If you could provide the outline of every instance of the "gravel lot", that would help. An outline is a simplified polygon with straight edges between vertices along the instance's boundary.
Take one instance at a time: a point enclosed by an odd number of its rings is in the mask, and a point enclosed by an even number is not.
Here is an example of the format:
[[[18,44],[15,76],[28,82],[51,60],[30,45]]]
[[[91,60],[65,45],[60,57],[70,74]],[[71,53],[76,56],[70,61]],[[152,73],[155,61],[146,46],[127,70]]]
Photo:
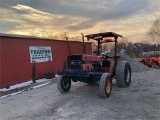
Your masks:
[[[107,99],[102,99],[98,94],[98,84],[91,86],[84,83],[73,83],[69,93],[62,94],[58,92],[55,82],[41,88],[30,90],[17,95],[0,99],[0,120],[159,120],[160,116],[160,69],[155,69],[149,68],[136,62],[129,59],[129,61],[132,61],[131,65],[133,73],[132,74],[132,81],[131,85],[127,88],[121,88],[117,87],[115,80],[113,80],[113,85],[112,92],[111,96]]]

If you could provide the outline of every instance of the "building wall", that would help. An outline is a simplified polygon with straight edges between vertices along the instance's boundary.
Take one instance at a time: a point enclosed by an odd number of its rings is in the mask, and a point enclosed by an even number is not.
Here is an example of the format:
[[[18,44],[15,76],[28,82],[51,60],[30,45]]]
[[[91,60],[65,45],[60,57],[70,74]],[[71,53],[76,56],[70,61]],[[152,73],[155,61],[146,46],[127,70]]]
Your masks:
[[[52,61],[48,62],[46,62],[36,63],[36,71],[37,79],[44,78],[45,71],[46,72],[52,70],[56,73],[57,73],[59,69],[63,69],[63,65],[66,60],[67,63],[68,48],[67,50],[66,42],[64,41],[53,40],[43,39],[44,40],[38,39],[24,38],[6,37],[1,37],[0,40],[0,88],[5,88],[3,87],[9,86],[20,83],[25,82],[32,79],[32,64],[30,60],[29,46],[49,46],[51,47],[52,55]],[[72,54],[81,54],[82,52],[82,43],[80,42],[69,42]],[[85,43],[86,47],[86,53],[88,54],[92,54],[92,48],[91,43]]]

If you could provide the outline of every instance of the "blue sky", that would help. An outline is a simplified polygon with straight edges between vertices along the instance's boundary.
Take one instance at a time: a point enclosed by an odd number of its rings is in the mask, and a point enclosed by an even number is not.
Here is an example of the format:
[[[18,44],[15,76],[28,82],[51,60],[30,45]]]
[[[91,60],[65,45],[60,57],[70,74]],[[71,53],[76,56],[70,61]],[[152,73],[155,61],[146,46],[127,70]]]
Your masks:
[[[81,33],[88,34],[107,31],[112,31],[121,34],[126,37],[133,41],[138,41],[142,40],[145,34],[149,29],[155,19],[160,17],[160,0],[0,0],[0,12],[1,16],[0,23],[0,32],[3,33],[17,34],[26,35],[34,35],[46,37],[51,36],[60,39],[66,34],[70,39],[77,39],[81,38]]]

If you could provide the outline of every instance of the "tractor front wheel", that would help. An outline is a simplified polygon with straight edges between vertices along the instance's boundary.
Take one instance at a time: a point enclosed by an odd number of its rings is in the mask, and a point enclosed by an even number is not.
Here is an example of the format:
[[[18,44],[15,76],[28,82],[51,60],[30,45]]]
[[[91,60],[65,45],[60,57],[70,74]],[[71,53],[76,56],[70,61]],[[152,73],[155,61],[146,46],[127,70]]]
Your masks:
[[[101,97],[106,98],[110,96],[111,95],[112,85],[112,80],[110,75],[108,74],[110,73],[103,73],[100,79],[99,84],[99,93]]]
[[[57,81],[57,86],[58,90],[62,93],[67,92],[70,90],[71,86],[71,79],[69,77],[63,76],[58,76]]]
[[[152,68],[156,68],[157,66],[156,62],[152,62],[151,65]]]

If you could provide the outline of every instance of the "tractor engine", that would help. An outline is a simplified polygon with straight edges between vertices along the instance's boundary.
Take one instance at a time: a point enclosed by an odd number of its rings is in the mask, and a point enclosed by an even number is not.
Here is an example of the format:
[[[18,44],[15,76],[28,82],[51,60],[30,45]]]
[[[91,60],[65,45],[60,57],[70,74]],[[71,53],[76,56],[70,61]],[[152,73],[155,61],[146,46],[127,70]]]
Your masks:
[[[102,58],[101,56],[97,56],[82,54],[78,54],[80,55],[72,55],[68,56],[68,69],[73,70],[91,71],[92,72],[94,71],[95,72],[100,70],[101,68],[101,64]]]

